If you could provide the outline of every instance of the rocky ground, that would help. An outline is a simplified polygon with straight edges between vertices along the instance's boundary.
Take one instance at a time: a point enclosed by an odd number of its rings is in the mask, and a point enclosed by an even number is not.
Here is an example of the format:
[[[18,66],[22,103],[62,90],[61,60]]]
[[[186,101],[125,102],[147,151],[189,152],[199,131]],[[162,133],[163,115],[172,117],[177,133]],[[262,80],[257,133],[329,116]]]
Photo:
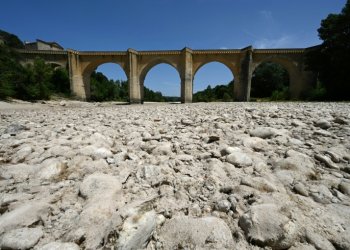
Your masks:
[[[102,104],[71,102],[67,101],[38,104],[0,104],[0,249],[233,249],[350,249],[350,103],[218,103],[182,105],[176,104],[117,105],[112,103]]]

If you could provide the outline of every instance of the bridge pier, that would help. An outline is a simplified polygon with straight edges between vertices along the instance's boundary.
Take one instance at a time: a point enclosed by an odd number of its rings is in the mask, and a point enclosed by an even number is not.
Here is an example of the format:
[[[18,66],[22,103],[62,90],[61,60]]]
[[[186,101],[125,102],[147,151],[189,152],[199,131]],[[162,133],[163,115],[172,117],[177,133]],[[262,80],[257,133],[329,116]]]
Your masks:
[[[69,70],[70,86],[71,94],[77,98],[77,99],[87,101],[90,97],[90,77],[83,77],[81,70],[80,62],[79,58],[79,54],[71,50],[68,50],[68,60]]]
[[[138,55],[137,51],[130,49],[128,49],[128,71],[129,93],[129,100],[130,104],[139,104],[142,102],[143,84],[141,86],[140,81],[140,79],[138,71]]]
[[[193,95],[193,77],[194,79],[193,72],[193,71],[192,50],[188,48],[184,48],[182,51],[182,59],[181,80],[181,103],[192,103]]]
[[[253,72],[252,68],[252,64],[253,60],[252,55],[253,50],[251,46],[248,47],[244,49],[243,50],[243,57],[241,60],[240,64],[239,77],[235,77],[234,90],[234,100],[236,101],[245,102],[250,100],[251,82]]]

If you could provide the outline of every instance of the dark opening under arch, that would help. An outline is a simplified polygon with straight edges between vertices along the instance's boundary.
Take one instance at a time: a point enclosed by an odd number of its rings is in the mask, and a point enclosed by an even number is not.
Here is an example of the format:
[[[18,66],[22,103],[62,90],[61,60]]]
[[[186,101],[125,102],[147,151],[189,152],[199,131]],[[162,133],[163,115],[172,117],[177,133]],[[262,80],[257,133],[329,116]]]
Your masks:
[[[290,75],[287,69],[281,64],[276,62],[271,61],[263,62],[256,67],[253,73],[251,83],[251,89],[250,96],[253,101],[257,99],[263,98],[275,100],[284,100],[289,99],[290,95]]]

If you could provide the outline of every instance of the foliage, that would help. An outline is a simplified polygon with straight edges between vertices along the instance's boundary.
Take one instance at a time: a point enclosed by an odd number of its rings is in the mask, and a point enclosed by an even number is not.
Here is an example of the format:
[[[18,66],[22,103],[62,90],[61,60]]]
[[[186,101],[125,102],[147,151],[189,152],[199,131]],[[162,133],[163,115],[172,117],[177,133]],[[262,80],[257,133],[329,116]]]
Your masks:
[[[0,31],[0,39],[2,39],[7,47],[19,49],[23,49],[24,48],[24,44],[21,41],[16,35],[8,33],[8,32],[1,30]]]
[[[283,87],[282,89],[278,89],[273,91],[270,98],[271,101],[279,101],[288,100],[289,98],[289,88],[287,87]]]
[[[64,68],[60,67],[54,69],[51,77],[52,89],[54,93],[61,94],[68,96],[70,95],[70,83],[68,70]]]
[[[90,86],[91,92],[91,101],[127,101],[129,97],[128,94],[128,82],[119,80],[115,81],[113,80],[109,80],[103,73],[99,72],[92,72]],[[178,101],[178,97],[164,97],[161,92],[156,92],[151,90],[144,86],[144,101],[158,102],[173,101]]]
[[[307,100],[312,101],[321,101],[325,99],[327,94],[327,91],[324,85],[320,82],[318,82],[316,86],[310,90],[310,92],[307,97]]]
[[[285,97],[287,100],[288,96],[289,76],[287,71],[280,65],[275,63],[269,62],[265,62],[267,63],[263,63],[257,67],[253,74],[251,84],[251,96],[254,98],[263,98],[270,97],[272,99],[283,100],[280,98]]]
[[[218,85],[213,88],[209,85],[208,86],[205,90],[201,91],[199,91],[193,95],[193,102],[202,102],[221,101],[225,101],[225,102],[233,100],[234,82],[235,81],[231,81],[228,85]]]
[[[318,79],[323,85],[326,91],[325,96],[329,100],[350,100],[350,77],[348,64],[350,60],[350,0],[348,0],[340,14],[331,14],[321,22],[321,26],[318,30],[319,36],[323,41],[321,45],[312,49],[307,53],[306,60],[307,68],[313,71],[318,75]]]
[[[144,87],[144,101],[162,102],[166,101],[164,97],[163,97],[161,92],[155,92],[151,90],[146,87]]]
[[[25,66],[24,70],[25,76],[25,81],[21,82],[17,85],[17,92],[16,96],[21,99],[28,100],[49,99],[53,89],[51,78],[53,74],[53,68],[48,64],[46,64],[44,60],[40,58],[36,58],[33,64],[29,64]]]
[[[0,45],[0,99],[5,99],[8,97],[15,96],[16,92],[16,86],[24,81],[24,70],[22,66],[18,63],[17,59],[18,57],[14,51],[8,47],[4,45]]]

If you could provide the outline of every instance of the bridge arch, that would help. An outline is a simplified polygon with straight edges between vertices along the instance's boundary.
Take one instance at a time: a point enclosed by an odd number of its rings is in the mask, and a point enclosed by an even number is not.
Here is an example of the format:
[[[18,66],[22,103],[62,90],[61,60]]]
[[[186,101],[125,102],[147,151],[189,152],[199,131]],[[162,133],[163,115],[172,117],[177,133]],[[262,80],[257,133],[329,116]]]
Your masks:
[[[87,75],[91,75],[91,73],[97,69],[100,66],[107,63],[112,63],[116,64],[122,68],[126,76],[128,76],[125,66],[125,64],[119,61],[111,60],[94,60],[86,64],[84,68],[83,66],[82,72],[83,76]]]
[[[233,76],[233,78],[238,77],[238,71],[235,66],[231,63],[226,61],[227,60],[221,60],[211,59],[213,60],[208,60],[200,62],[196,64],[194,64],[193,71],[193,78],[194,78],[197,72],[204,66],[211,63],[218,63],[222,64],[228,68],[231,72]]]
[[[213,61],[203,63],[198,67],[194,73],[193,78],[193,94],[199,91],[203,91],[209,87],[214,88],[219,85],[227,85],[233,82],[236,76],[233,69],[226,64],[222,62],[215,60],[211,60]],[[223,92],[223,87],[219,87],[216,92],[216,98],[228,100],[233,100],[234,92],[233,94],[233,87],[231,92],[224,95]],[[209,101],[200,94],[193,97],[195,101]],[[205,75],[205,72],[208,72],[209,69],[211,72],[215,72],[215,74]]]
[[[140,71],[140,82],[142,86],[146,77],[146,76],[151,69],[160,64],[166,64],[172,66],[178,72],[179,76],[181,76],[177,64],[171,61],[164,58],[157,58],[149,62],[142,67]]]
[[[295,61],[291,58],[280,55],[276,56],[277,55],[273,55],[269,56],[265,56],[259,60],[255,60],[252,66],[252,75],[258,67],[263,63],[272,62],[270,63],[275,63],[281,66],[288,72],[289,80],[289,91],[291,95],[292,98],[298,95],[294,93],[296,93],[300,87],[301,82],[300,81],[300,68],[299,70],[300,65]],[[250,97],[250,92],[249,95]]]
[[[111,63],[116,64],[116,66],[120,67],[125,74],[127,78],[127,80],[129,80],[128,75],[125,68],[126,66],[127,65],[120,60],[117,60],[109,58],[103,58],[101,59],[96,59],[89,61],[81,62],[81,73],[83,82],[83,86],[85,93],[86,99],[90,99],[91,93],[91,74],[100,66],[107,63]]]
[[[179,69],[178,70],[178,65],[174,62],[165,58],[156,58],[144,64],[142,68],[141,66],[139,77],[140,89],[141,99],[141,103],[145,102],[144,101],[144,90],[145,86],[144,85],[147,74],[154,68],[159,65],[164,64],[171,66],[174,70],[175,69],[180,79],[181,77],[181,75]],[[181,87],[180,83],[179,84]]]

